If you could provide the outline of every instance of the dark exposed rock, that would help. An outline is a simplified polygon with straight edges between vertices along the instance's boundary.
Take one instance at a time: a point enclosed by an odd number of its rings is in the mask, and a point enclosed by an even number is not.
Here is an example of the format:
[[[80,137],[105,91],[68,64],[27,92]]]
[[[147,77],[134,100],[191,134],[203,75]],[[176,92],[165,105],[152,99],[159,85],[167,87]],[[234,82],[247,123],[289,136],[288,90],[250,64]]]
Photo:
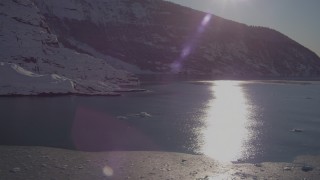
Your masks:
[[[300,169],[303,171],[308,172],[313,170],[313,167],[309,166],[304,166]]]

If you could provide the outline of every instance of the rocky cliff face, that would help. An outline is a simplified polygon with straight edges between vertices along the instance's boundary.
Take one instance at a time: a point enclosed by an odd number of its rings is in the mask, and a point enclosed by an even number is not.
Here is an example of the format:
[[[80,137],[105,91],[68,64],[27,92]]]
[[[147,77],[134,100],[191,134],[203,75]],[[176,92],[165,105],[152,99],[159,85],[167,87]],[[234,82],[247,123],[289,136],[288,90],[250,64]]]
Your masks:
[[[66,47],[94,56],[103,57],[107,60],[112,57],[122,61],[109,61],[116,66],[127,69],[129,63],[143,70],[165,73],[200,74],[209,75],[213,77],[254,77],[303,76],[318,76],[320,72],[320,59],[316,54],[282,34],[274,30],[261,27],[253,27],[231,21],[164,1],[156,0],[68,0],[61,1],[52,0],[34,0],[36,6],[40,9],[39,13],[44,15],[51,28],[58,36],[59,41]]]
[[[105,60],[96,58],[87,54],[83,54],[63,46],[38,8],[31,0],[7,0],[0,2],[0,60],[1,64],[0,73],[0,95],[11,94],[22,94],[59,93],[103,94],[108,94],[115,90],[119,90],[119,85],[137,85],[137,80],[130,73],[116,69],[107,64]]]

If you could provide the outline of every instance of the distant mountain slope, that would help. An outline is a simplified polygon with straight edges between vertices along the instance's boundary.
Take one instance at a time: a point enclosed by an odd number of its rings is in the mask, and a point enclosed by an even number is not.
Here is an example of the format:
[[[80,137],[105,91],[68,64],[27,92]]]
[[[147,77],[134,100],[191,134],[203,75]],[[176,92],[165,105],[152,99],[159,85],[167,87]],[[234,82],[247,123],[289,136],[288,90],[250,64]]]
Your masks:
[[[34,0],[40,11],[46,18],[50,26],[58,36],[59,41],[65,46],[84,53],[95,55],[89,48],[93,48],[96,52],[116,58],[145,70],[164,73],[204,74],[216,77],[238,77],[291,76],[318,76],[320,72],[320,59],[316,54],[282,34],[274,30],[261,27],[253,27],[231,21],[212,15],[208,15],[201,12],[160,0],[57,0]],[[85,44],[89,49],[78,44]]]
[[[44,92],[48,93],[47,89],[51,89],[50,93],[62,93],[58,86],[62,80],[69,83],[68,88],[63,90],[64,93],[99,94],[112,94],[111,92],[115,90],[119,90],[119,85],[137,85],[137,79],[130,73],[116,69],[107,64],[105,60],[96,58],[87,54],[82,54],[70,49],[64,47],[59,41],[44,17],[32,1],[28,0],[6,0],[0,2],[0,62],[4,62],[0,70],[0,86],[1,90],[5,89],[1,94],[38,94]],[[24,72],[32,72],[42,78],[36,78],[33,76],[28,76],[22,73],[18,75],[12,71],[11,66],[20,69],[24,69]],[[52,82],[58,82],[56,88],[52,88],[53,86]],[[70,86],[71,82],[72,88]]]

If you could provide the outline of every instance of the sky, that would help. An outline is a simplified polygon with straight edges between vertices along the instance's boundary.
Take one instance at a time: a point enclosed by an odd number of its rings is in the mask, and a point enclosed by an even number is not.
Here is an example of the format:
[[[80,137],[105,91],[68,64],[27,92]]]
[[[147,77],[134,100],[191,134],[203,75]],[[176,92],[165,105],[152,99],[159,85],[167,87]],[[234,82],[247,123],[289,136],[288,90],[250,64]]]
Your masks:
[[[320,57],[320,0],[166,0],[179,4],[216,15],[228,19],[249,25],[262,26],[271,28],[281,32],[301,44],[318,54]]]

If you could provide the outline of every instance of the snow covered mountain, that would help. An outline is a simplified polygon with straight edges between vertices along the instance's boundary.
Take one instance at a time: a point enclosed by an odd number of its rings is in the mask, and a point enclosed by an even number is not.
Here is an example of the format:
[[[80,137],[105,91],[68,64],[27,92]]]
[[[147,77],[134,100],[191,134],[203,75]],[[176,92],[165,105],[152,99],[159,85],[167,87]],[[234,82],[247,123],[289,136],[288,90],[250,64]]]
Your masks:
[[[123,91],[121,87],[138,84],[138,79],[131,73],[173,73],[203,75],[211,77],[240,77],[319,76],[320,72],[320,59],[316,54],[282,34],[274,30],[261,27],[252,27],[160,0],[5,0],[0,2],[0,95],[13,94],[71,93],[88,94],[112,94],[117,91]]]
[[[118,70],[107,64],[105,60],[101,59],[66,48],[58,41],[57,37],[52,31],[45,18],[41,13],[36,5],[31,0],[6,0],[0,2],[0,62],[2,62],[0,68],[0,95],[13,94],[26,94],[61,93],[98,94],[114,94],[113,91],[119,90],[121,85],[137,85],[138,81],[132,74],[122,70]]]
[[[316,54],[284,35],[272,29],[260,27],[254,27],[232,21],[160,0],[33,0],[40,10],[40,14],[44,15],[51,28],[58,36],[59,41],[66,47],[101,58],[119,68],[128,69],[128,64],[134,65],[130,68],[136,71],[135,66],[148,71],[164,73],[203,74],[212,77],[273,77],[318,76],[320,72],[320,59]]]

